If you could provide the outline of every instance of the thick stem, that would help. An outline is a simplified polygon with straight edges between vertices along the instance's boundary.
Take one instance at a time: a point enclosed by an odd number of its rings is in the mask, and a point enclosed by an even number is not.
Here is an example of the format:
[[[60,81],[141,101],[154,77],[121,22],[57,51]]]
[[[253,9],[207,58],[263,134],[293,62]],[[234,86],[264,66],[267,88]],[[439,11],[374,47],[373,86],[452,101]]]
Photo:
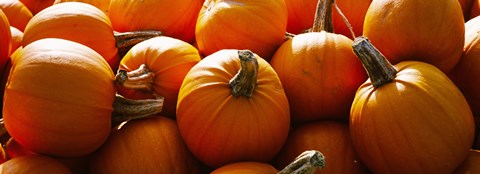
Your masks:
[[[135,100],[124,98],[123,96],[116,94],[113,106],[114,110],[112,114],[112,126],[118,125],[120,123],[128,120],[144,118],[146,117],[155,115],[161,112],[163,107],[164,102],[164,98],[160,96],[156,96],[156,99],[151,99]]]
[[[326,164],[325,160],[325,156],[320,152],[315,150],[310,150],[304,152],[298,156],[295,160],[278,173],[279,174],[312,174],[316,172],[318,170],[320,170],[324,168]]]
[[[115,77],[116,82],[124,87],[132,89],[144,91],[149,92],[153,92],[153,85],[154,81],[155,73],[151,72],[145,64],[142,64],[138,69],[128,72],[126,72],[128,71],[123,69],[119,69]]]
[[[314,32],[326,31],[327,32],[332,33],[334,32],[334,28],[332,20],[332,6],[334,2],[334,0],[319,0],[318,2],[313,25],[312,30]]]
[[[381,86],[394,80],[398,71],[395,68],[385,57],[379,50],[374,47],[366,37],[361,36],[354,39],[354,43],[352,45],[354,51],[361,61],[369,76],[372,84],[376,89]]]
[[[258,69],[258,64],[257,59],[253,52],[249,50],[238,50],[238,54],[240,61],[241,66],[239,72],[230,80],[229,85],[232,90],[232,96],[237,97],[242,95],[249,98],[252,97],[254,89],[257,83]]]
[[[151,38],[161,36],[163,32],[157,31],[152,31],[144,31],[124,32],[115,32],[114,35],[116,42],[116,46],[118,49],[119,54],[122,58],[130,49],[130,48],[139,43],[145,40],[147,40]]]

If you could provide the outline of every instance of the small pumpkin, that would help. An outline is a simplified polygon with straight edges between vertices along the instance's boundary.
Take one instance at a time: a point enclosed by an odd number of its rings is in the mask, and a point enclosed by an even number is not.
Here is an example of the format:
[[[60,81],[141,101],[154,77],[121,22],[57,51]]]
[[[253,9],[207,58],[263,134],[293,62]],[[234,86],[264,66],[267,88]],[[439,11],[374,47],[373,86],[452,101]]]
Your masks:
[[[188,72],[180,88],[177,105],[177,122],[180,132],[188,147],[196,157],[210,167],[215,168],[231,163],[243,161],[250,161],[267,162],[275,156],[283,145],[288,135],[290,120],[288,101],[279,78],[271,66],[263,59],[249,50],[222,50],[204,58]]]
[[[233,1],[206,0],[199,14],[195,31],[195,37],[200,53],[206,56],[223,49],[248,49],[254,52],[266,60],[270,60],[275,51],[284,41],[287,23],[287,9],[283,0],[231,0]]]
[[[21,2],[30,10],[33,15],[35,15],[42,10],[52,5],[55,0],[18,0]]]
[[[363,29],[364,36],[368,38],[385,56],[393,65],[405,60],[413,60],[426,62],[435,66],[445,73],[449,73],[459,60],[462,53],[464,42],[464,34],[465,30],[462,10],[458,0],[384,0],[380,1],[372,1],[365,18]]]
[[[211,172],[211,174],[263,174],[277,174],[278,172],[271,164],[259,162],[250,161],[248,162],[239,162],[228,164],[218,168]]]
[[[452,173],[459,164],[467,157],[474,138],[474,122],[472,113],[466,99],[455,85],[442,71],[430,64],[417,61],[404,61],[393,66],[365,37],[360,37],[355,40],[353,47],[356,53],[362,61],[370,77],[357,91],[351,108],[350,121],[351,138],[356,152],[364,164],[374,173]]]
[[[25,27],[30,19],[31,19],[33,15],[30,11],[23,3],[18,0],[4,0],[0,1],[0,9],[3,10],[9,21],[10,25],[20,30],[20,31],[24,31]]]
[[[45,173],[68,174],[73,173],[63,164],[57,160],[46,156],[38,155],[28,155],[20,157],[11,159],[0,165],[0,173],[5,174],[16,174],[20,173],[39,174]]]

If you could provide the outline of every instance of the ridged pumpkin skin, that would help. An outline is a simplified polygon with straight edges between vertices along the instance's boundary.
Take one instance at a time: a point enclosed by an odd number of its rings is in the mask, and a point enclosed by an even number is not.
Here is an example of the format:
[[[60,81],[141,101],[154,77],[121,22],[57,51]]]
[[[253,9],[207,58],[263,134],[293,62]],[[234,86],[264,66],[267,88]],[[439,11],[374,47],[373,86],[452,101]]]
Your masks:
[[[106,14],[108,14],[110,2],[110,0],[56,0],[52,3],[55,4],[66,2],[81,2],[93,5],[94,6],[101,10]]]
[[[23,37],[23,32],[14,27],[11,26],[10,28],[12,40],[12,44],[11,53],[13,54],[14,51],[18,49],[21,45],[21,44]]]
[[[288,102],[285,93],[276,73],[264,59],[257,57],[259,70],[257,82],[251,98],[243,96],[234,97],[228,82],[236,75],[240,68],[240,61],[236,50],[223,50],[206,57],[191,69],[185,78],[180,89],[177,107],[177,121],[180,132],[190,150],[196,157],[209,166],[215,168],[230,163],[242,161],[255,161],[266,162],[272,159],[284,144],[288,134],[290,119]]]
[[[255,162],[238,162],[234,163],[228,164],[218,168],[211,172],[211,174],[277,174],[278,172],[273,166],[267,163]]]
[[[52,5],[55,0],[18,0],[21,2],[31,11],[33,15],[37,14],[37,13],[46,8]]]
[[[33,16],[29,9],[22,3],[18,0],[4,0],[0,1],[0,8],[5,14],[9,20],[11,26],[12,26],[22,31],[26,28],[25,27],[29,21],[32,17]]]
[[[6,86],[4,98],[3,115],[6,129],[17,142],[26,148],[38,153],[62,157],[75,157],[89,154],[102,145],[110,133],[112,107],[115,94],[113,73],[105,60],[97,53],[84,45],[61,39],[48,38],[36,41],[23,48],[19,54],[13,59],[13,66]]]
[[[223,49],[248,49],[252,51],[268,61],[271,58],[275,51],[284,41],[287,23],[287,10],[283,0],[206,0],[199,14],[195,34],[196,42],[198,46],[200,53],[207,56]]]
[[[45,38],[60,38],[80,43],[89,47],[97,52],[108,62],[112,69],[115,69],[118,65],[120,59],[117,54],[118,50],[116,46],[116,42],[110,20],[101,10],[89,4],[77,2],[66,2],[64,3],[56,4],[45,9],[32,18],[25,29],[23,38],[22,45],[25,46],[37,40]]]
[[[463,14],[458,0],[381,0],[372,2],[366,14],[363,30],[364,36],[370,39],[371,43],[378,48],[392,64],[396,64],[404,60],[415,60],[429,63],[439,68],[442,72],[447,73],[453,68],[460,58],[463,49],[464,41],[464,23]]]
[[[298,122],[326,119],[348,120],[350,107],[358,87],[367,79],[367,75],[361,63],[354,53],[351,46],[353,41],[342,35],[321,31],[323,32],[313,32],[298,35],[287,41],[279,48],[270,62],[272,66],[277,73],[281,81],[289,100],[292,120]]]
[[[4,71],[3,70],[5,67],[5,65],[9,58],[11,52],[12,44],[12,38],[10,29],[10,25],[8,20],[6,16],[3,12],[4,11],[0,10],[0,58],[0,70]]]
[[[103,146],[92,155],[92,159],[90,165],[90,173],[94,174],[127,173],[159,173],[182,174],[190,174],[199,173],[200,164],[193,156],[187,148],[180,135],[176,122],[173,120],[163,116],[158,115],[148,118],[129,121],[123,125],[114,129],[109,138]]]
[[[129,72],[137,69],[144,63],[150,71],[155,73],[155,76],[153,80],[153,92],[165,98],[162,110],[162,115],[168,116],[173,118],[175,116],[178,93],[183,80],[190,69],[201,60],[200,55],[195,47],[181,40],[165,36],[161,36],[144,41],[131,48],[129,52],[125,55],[120,64],[119,69],[123,69]],[[134,90],[122,87],[118,87],[118,93],[128,98],[137,99],[155,98],[151,92],[144,92],[140,90]]]
[[[352,140],[356,151],[364,164],[374,173],[451,173],[467,156],[474,139],[474,120],[467,102],[457,87],[439,70],[432,65],[416,61],[405,61],[395,65],[398,72],[394,80],[377,88],[373,87],[369,79],[358,90],[352,106],[350,118],[350,128]]]
[[[199,0],[178,0],[174,1],[168,0],[111,0],[109,8],[109,17],[112,22],[114,30],[120,32],[132,31],[155,30],[161,31],[166,36],[172,37],[191,43],[194,41],[195,27],[196,21],[203,1]]]

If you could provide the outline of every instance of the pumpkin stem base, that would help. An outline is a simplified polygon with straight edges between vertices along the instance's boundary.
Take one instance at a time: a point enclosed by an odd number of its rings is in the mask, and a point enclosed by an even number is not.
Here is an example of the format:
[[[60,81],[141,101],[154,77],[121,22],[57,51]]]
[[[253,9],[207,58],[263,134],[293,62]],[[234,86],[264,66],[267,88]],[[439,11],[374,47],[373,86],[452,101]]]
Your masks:
[[[259,68],[257,59],[253,52],[249,50],[239,50],[238,53],[241,67],[238,73],[230,80],[229,85],[232,90],[232,94],[234,97],[238,97],[242,95],[248,97],[248,98],[252,97],[255,87],[257,83],[258,69]]]
[[[298,156],[295,160],[278,173],[279,174],[312,174],[316,172],[318,170],[320,170],[324,168],[326,164],[325,160],[325,156],[320,152],[315,150],[310,150],[304,152]]]
[[[164,102],[164,98],[160,96],[156,96],[156,99],[152,99],[134,100],[126,98],[118,94],[116,94],[113,106],[114,110],[112,114],[112,127],[121,123],[128,120],[137,119],[148,117],[157,114],[159,114],[162,110]]]
[[[120,69],[118,70],[116,75],[115,78],[116,83],[119,84],[124,87],[132,89],[139,90],[147,92],[153,92],[153,85],[154,81],[155,73],[151,72],[145,64],[142,64],[138,69],[128,72],[126,71],[128,70]]]
[[[154,37],[162,36],[162,32],[160,31],[155,31],[151,30],[153,31],[143,31],[123,32],[115,32],[114,35],[116,42],[116,46],[118,49],[119,54],[122,58],[130,49],[130,48],[139,43],[145,40],[147,40]]]

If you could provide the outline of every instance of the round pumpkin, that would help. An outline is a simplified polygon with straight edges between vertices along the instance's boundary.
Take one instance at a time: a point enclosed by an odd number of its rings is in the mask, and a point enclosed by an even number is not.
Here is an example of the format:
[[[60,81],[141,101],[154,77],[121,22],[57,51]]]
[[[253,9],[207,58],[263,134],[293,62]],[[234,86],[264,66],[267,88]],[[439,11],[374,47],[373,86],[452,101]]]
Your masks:
[[[157,115],[147,118],[129,121],[113,130],[109,138],[103,146],[92,155],[92,159],[90,165],[90,173],[100,174],[105,173],[176,173],[180,174],[187,173],[200,173],[200,164],[193,156],[187,148],[178,131],[177,125],[175,121],[166,117]]]
[[[384,0],[380,1],[372,1],[365,18],[363,29],[364,36],[370,39],[372,43],[379,49],[393,65],[405,60],[411,60],[422,61],[433,65],[440,69],[442,72],[447,73],[454,67],[459,60],[463,50],[465,29],[462,10],[458,0]]]
[[[10,23],[10,25],[22,31],[24,31],[25,27],[29,21],[32,17],[33,16],[29,9],[21,2],[18,0],[4,0],[0,1],[0,9],[4,12],[8,19]]]
[[[23,35],[22,45],[25,46],[37,40],[45,38],[60,38],[80,43],[89,47],[97,52],[108,62],[112,69],[116,69],[120,60],[118,54],[118,50],[116,46],[116,42],[110,20],[101,10],[89,4],[77,2],[68,2],[64,3],[56,4],[47,8],[33,17],[27,25]]]
[[[94,6],[101,10],[106,14],[108,15],[110,0],[56,0],[52,3],[55,4],[66,2],[81,2],[93,5]]]
[[[18,0],[21,2],[30,10],[33,15],[37,14],[37,13],[46,8],[52,5],[55,0]]]
[[[154,76],[144,76],[144,74],[138,74],[134,76],[128,77],[127,81],[118,87],[118,93],[125,97],[135,99],[144,99],[153,98],[157,95],[164,97],[165,101],[162,110],[162,114],[171,117],[175,117],[176,107],[179,90],[185,76],[191,68],[201,60],[200,55],[195,47],[181,40],[165,36],[161,36],[144,41],[132,47],[123,58],[120,63],[119,69],[132,73],[143,65],[146,65],[145,69],[149,72],[154,73]],[[129,87],[134,84],[137,86],[141,85],[151,86],[151,89],[137,89],[133,87]]]
[[[188,147],[197,158],[209,166],[215,168],[234,162],[249,161],[267,162],[273,158],[283,145],[288,135],[290,120],[288,101],[279,78],[273,69],[266,61],[250,51],[228,49],[230,50],[222,50],[204,58],[189,71],[184,80],[180,89],[177,104],[177,122],[180,132]]]
[[[195,31],[195,37],[200,53],[206,56],[223,49],[248,49],[254,52],[266,60],[270,60],[276,49],[284,42],[287,23],[287,9],[283,0],[238,0],[228,1],[206,0],[203,7],[200,12]]]
[[[88,154],[99,148],[107,138],[110,130],[112,107],[115,96],[113,72],[105,60],[93,50],[78,43],[61,39],[49,38],[36,41],[24,47],[13,60],[12,66],[5,90],[3,108],[3,116],[6,128],[12,137],[20,144],[26,148],[38,153],[64,157],[74,157]]]
[[[238,162],[234,163],[228,164],[218,168],[211,172],[211,174],[263,174],[277,174],[278,172],[271,164],[259,162]]]
[[[21,173],[38,174],[46,173],[67,174],[73,173],[63,164],[57,160],[46,156],[36,155],[28,155],[20,157],[11,159],[0,165],[0,173],[5,174],[17,174]]]
[[[354,44],[354,49],[364,64],[370,77],[358,90],[352,105],[350,117],[350,128],[352,141],[356,152],[364,164],[374,173],[452,173],[455,169],[467,156],[474,139],[474,122],[472,113],[466,99],[455,85],[442,71],[430,64],[417,61],[404,61],[393,66],[364,38],[358,38]]]
[[[140,1],[136,0],[110,0],[109,18],[111,19],[114,30],[120,32],[150,30],[156,30],[161,31],[164,35],[176,38],[190,43],[194,41],[195,27],[197,17],[203,1],[199,0],[178,0],[174,1],[168,0],[144,0]]]
[[[12,44],[12,37],[10,29],[10,25],[8,20],[6,16],[3,12],[4,11],[0,10],[0,58],[0,70],[4,70],[6,62],[8,61],[11,52]]]

